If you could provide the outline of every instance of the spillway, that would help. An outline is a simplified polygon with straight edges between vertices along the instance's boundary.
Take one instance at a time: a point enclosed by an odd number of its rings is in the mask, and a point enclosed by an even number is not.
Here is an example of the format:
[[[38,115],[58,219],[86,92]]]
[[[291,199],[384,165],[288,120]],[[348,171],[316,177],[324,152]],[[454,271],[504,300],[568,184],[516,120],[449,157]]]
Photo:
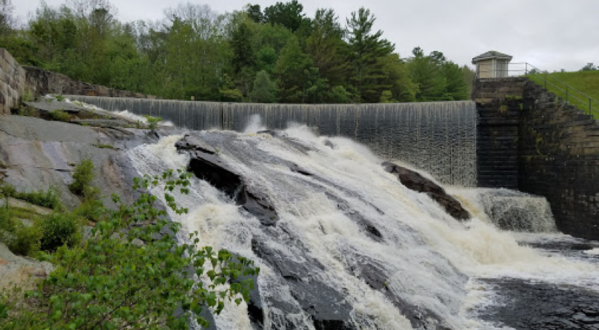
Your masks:
[[[473,101],[373,104],[336,104],[326,105],[227,103],[168,100],[77,96],[67,96],[71,99],[94,105],[109,111],[121,111],[125,110],[138,115],[150,115],[170,121],[179,127],[197,130],[213,129],[243,131],[255,116],[259,116],[264,126],[273,129],[283,129],[294,123],[307,126],[320,135],[348,137],[365,145],[381,158],[389,160],[398,160],[427,171],[442,183],[472,187],[476,186],[476,107]]]

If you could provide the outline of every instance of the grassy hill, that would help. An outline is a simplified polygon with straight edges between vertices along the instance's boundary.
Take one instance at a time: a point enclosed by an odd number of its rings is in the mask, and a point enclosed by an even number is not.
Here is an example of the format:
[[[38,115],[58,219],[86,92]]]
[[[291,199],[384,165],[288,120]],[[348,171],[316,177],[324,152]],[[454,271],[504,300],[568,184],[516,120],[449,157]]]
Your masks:
[[[580,71],[578,72],[558,72],[548,74],[546,88],[558,96],[565,100],[566,98],[566,84],[575,89],[587,95],[588,97],[577,92],[568,89],[568,102],[575,105],[581,110],[588,113],[589,109],[589,97],[594,99],[591,103],[592,112],[595,118],[599,119],[599,71]],[[528,77],[533,81],[537,82],[540,86],[545,86],[543,74],[539,74]]]

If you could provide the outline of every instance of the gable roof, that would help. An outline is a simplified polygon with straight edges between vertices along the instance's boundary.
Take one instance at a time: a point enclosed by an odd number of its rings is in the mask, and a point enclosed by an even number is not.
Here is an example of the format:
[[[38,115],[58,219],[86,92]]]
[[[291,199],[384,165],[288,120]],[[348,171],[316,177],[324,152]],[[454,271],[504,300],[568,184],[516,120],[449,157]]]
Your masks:
[[[494,58],[501,59],[505,59],[509,61],[513,58],[511,57],[513,56],[496,51],[489,51],[477,56],[472,59],[472,64],[474,64],[482,60],[490,59]]]

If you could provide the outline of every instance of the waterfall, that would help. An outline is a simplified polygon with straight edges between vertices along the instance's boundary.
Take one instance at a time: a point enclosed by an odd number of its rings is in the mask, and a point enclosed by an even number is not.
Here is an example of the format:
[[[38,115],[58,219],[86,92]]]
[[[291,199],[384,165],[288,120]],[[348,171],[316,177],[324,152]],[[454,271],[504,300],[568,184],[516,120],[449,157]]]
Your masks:
[[[251,213],[236,204],[234,200],[205,180],[192,178],[189,195],[174,194],[178,204],[189,209],[189,215],[179,215],[169,212],[169,216],[182,224],[181,240],[190,232],[199,231],[202,244],[222,248],[254,260],[261,270],[249,304],[227,304],[222,314],[214,316],[214,329],[316,330],[333,329],[395,330],[410,329],[498,329],[479,320],[471,313],[471,309],[492,300],[492,289],[477,282],[477,278],[513,277],[562,283],[594,282],[599,266],[557,256],[549,258],[526,246],[520,246],[513,235],[476,216],[468,222],[457,222],[426,195],[409,190],[380,166],[381,159],[367,148],[347,138],[315,136],[307,127],[293,127],[273,135],[227,131],[205,131],[192,133],[203,143],[219,151],[212,155],[228,168],[242,176],[245,184],[261,192],[272,202],[278,218],[275,225],[265,225]],[[129,151],[128,155],[139,174],[157,175],[167,169],[186,167],[190,159],[188,155],[178,153],[174,145],[182,136],[168,136],[153,144],[141,145]],[[475,209],[480,203],[470,198],[466,206],[475,215],[485,212]],[[382,110],[368,115],[384,117],[389,114]],[[246,117],[226,118],[233,124]],[[162,191],[156,187],[151,193],[162,197]],[[254,117],[252,124],[255,129],[261,126]],[[324,110],[321,115],[326,116],[334,111]],[[252,131],[239,126],[238,131]]]
[[[504,230],[508,230],[528,232],[554,232],[557,230],[550,206],[545,197],[532,195],[516,191],[505,189],[479,189],[479,194],[478,198],[490,220],[498,227]]]
[[[472,187],[476,186],[476,113],[475,102],[469,101],[413,103],[367,104],[331,104],[327,105],[226,103],[147,99],[78,96],[67,96],[71,99],[91,104],[106,110],[115,111],[127,110],[135,114],[156,116],[173,123],[177,126],[195,130],[210,129],[222,129],[242,132],[253,116],[259,115],[265,126],[274,129],[283,129],[294,123],[310,127],[320,135],[337,136],[345,136],[366,145],[377,155],[388,160],[398,160],[427,171],[442,183]]]

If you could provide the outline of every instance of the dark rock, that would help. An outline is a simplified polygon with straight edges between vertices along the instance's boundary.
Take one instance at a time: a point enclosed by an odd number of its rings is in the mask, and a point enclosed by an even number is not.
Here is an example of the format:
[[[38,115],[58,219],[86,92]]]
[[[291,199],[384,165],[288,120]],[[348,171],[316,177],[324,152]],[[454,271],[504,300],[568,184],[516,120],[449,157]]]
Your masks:
[[[293,298],[312,319],[315,329],[322,330],[330,329],[351,330],[356,329],[348,323],[352,307],[345,300],[345,295],[318,278],[319,271],[325,269],[322,264],[308,255],[306,251],[298,251],[297,258],[305,260],[301,263],[287,258],[260,239],[254,238],[252,242],[252,251],[261,259],[271,265],[273,269],[279,272],[289,287],[290,292]],[[269,305],[275,306],[287,314],[297,313],[297,308],[288,302],[283,304],[270,302]]]
[[[330,147],[331,149],[335,149],[335,145],[329,140],[328,139],[324,141],[324,145]]]
[[[294,164],[290,167],[291,171],[307,176],[312,176],[313,174],[309,171],[303,168],[296,164]]]
[[[188,170],[193,173],[199,178],[208,182],[223,192],[250,213],[257,217],[263,225],[268,226],[275,225],[279,218],[273,204],[267,194],[248,184],[246,180],[223,162],[214,149],[198,136],[193,134],[186,134],[183,139],[176,143],[177,150],[189,153],[191,157]]]
[[[216,150],[205,142],[194,135],[190,134],[186,134],[183,139],[182,139],[176,143],[176,148],[179,150],[195,150],[210,154],[215,154]]]
[[[486,279],[482,281],[492,284],[503,303],[497,306],[489,306],[478,312],[483,320],[504,324],[510,327],[520,330],[555,329],[581,329],[590,330],[599,328],[599,293],[584,288],[571,285],[567,286],[546,283],[532,282],[520,279],[505,278],[501,279]]]
[[[268,134],[274,137],[275,136],[279,135],[279,133],[278,132],[274,130],[266,129],[267,130],[263,130],[257,131],[257,134]]]
[[[329,192],[325,192],[326,196],[337,204],[337,208],[345,214],[349,218],[356,222],[366,233],[369,237],[376,241],[380,242],[383,240],[383,236],[379,230],[364,216],[358,212],[354,210],[342,199],[336,196]]]
[[[464,209],[459,201],[445,192],[443,188],[430,180],[425,178],[417,172],[410,170],[390,162],[383,162],[382,164],[387,172],[397,175],[401,183],[409,189],[419,192],[425,193],[442,206],[443,206],[447,213],[459,220],[467,220],[471,217],[468,211]]]
[[[399,313],[408,319],[414,329],[437,330],[446,330],[450,329],[444,325],[441,317],[430,311],[418,306],[415,306],[391,291],[386,285],[387,275],[385,274],[384,267],[364,258],[360,258],[360,262],[356,263],[353,267],[352,272],[356,273],[358,277],[363,279],[372,289],[383,292],[385,295],[393,304],[397,308]]]

